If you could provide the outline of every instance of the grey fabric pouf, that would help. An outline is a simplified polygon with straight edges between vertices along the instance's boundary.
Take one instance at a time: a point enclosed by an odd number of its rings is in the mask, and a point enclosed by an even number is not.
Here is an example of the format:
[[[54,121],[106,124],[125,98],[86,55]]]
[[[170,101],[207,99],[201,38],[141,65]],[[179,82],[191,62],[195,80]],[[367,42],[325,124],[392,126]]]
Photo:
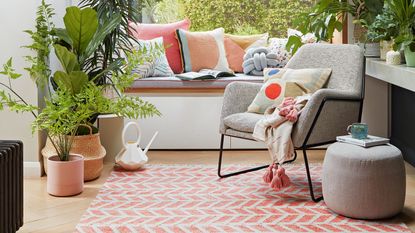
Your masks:
[[[368,148],[338,142],[329,146],[327,150],[323,165],[323,171],[322,184],[324,200],[327,206],[333,211],[344,216],[361,219],[378,219],[391,217],[399,213],[403,208],[405,199],[406,185],[405,169],[402,155],[399,149],[391,145],[385,145]]]

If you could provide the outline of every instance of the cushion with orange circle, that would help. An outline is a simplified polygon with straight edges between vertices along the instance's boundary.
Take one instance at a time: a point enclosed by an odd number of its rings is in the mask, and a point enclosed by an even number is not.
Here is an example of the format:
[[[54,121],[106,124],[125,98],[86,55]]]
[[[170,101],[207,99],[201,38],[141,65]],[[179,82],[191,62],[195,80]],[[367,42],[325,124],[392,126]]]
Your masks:
[[[272,68],[266,68],[264,71],[264,84],[253,101],[248,108],[248,112],[257,113],[264,113],[266,109],[272,106],[277,106],[282,102],[285,97],[295,97],[313,93],[325,85],[331,74],[331,68],[310,68],[306,69]]]

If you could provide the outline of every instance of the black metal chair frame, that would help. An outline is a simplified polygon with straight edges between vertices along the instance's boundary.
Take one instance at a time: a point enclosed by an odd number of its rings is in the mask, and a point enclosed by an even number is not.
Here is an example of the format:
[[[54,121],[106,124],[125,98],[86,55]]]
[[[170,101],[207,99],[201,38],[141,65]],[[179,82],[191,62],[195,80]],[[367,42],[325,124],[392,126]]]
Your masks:
[[[337,140],[333,140],[312,144],[307,144],[316,124],[321,113],[324,107],[326,102],[332,101],[337,102],[356,102],[360,103],[359,113],[358,118],[358,122],[361,121],[363,105],[364,94],[365,86],[365,66],[366,62],[365,61],[363,67],[362,88],[362,92],[360,98],[334,98],[332,97],[324,98],[318,109],[317,113],[307,134],[304,142],[302,146],[294,149],[298,150],[302,150],[303,154],[308,183],[311,198],[314,202],[318,202],[323,200],[323,196],[315,197],[313,186],[312,179],[309,167],[308,159],[306,150],[310,148],[331,144]],[[265,165],[235,172],[224,174],[221,173],[223,153],[224,136],[234,137],[237,138],[254,141],[255,140],[233,136],[231,135],[221,134],[221,138],[219,154],[218,169],[218,176],[221,178],[225,178],[246,173],[250,172],[255,171],[269,167],[269,165]],[[295,151],[294,158],[286,163],[290,163],[294,161],[297,157],[297,152]]]

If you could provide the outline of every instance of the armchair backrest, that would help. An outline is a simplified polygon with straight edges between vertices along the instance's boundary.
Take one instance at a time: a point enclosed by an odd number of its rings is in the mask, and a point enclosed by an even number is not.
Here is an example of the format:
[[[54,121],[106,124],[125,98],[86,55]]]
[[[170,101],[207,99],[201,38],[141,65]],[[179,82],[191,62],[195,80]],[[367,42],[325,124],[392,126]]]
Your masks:
[[[312,44],[306,44],[299,49],[286,66],[286,68],[298,69],[305,68],[331,68],[332,72],[331,76],[327,84],[327,88],[343,90],[349,90],[358,95],[363,95],[363,87],[364,58],[362,49],[355,45]]]

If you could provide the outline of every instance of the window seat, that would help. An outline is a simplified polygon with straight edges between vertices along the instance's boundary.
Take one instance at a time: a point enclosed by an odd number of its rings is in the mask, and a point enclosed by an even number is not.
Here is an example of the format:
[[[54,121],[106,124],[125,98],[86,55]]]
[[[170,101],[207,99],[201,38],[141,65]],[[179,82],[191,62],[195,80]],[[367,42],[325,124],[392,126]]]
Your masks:
[[[126,90],[127,93],[146,93],[169,92],[223,92],[226,86],[230,83],[236,81],[243,81],[248,82],[263,83],[263,76],[254,76],[238,73],[233,77],[226,77],[219,79],[202,80],[184,81],[176,77],[154,77],[139,79],[135,80],[131,87]]]

